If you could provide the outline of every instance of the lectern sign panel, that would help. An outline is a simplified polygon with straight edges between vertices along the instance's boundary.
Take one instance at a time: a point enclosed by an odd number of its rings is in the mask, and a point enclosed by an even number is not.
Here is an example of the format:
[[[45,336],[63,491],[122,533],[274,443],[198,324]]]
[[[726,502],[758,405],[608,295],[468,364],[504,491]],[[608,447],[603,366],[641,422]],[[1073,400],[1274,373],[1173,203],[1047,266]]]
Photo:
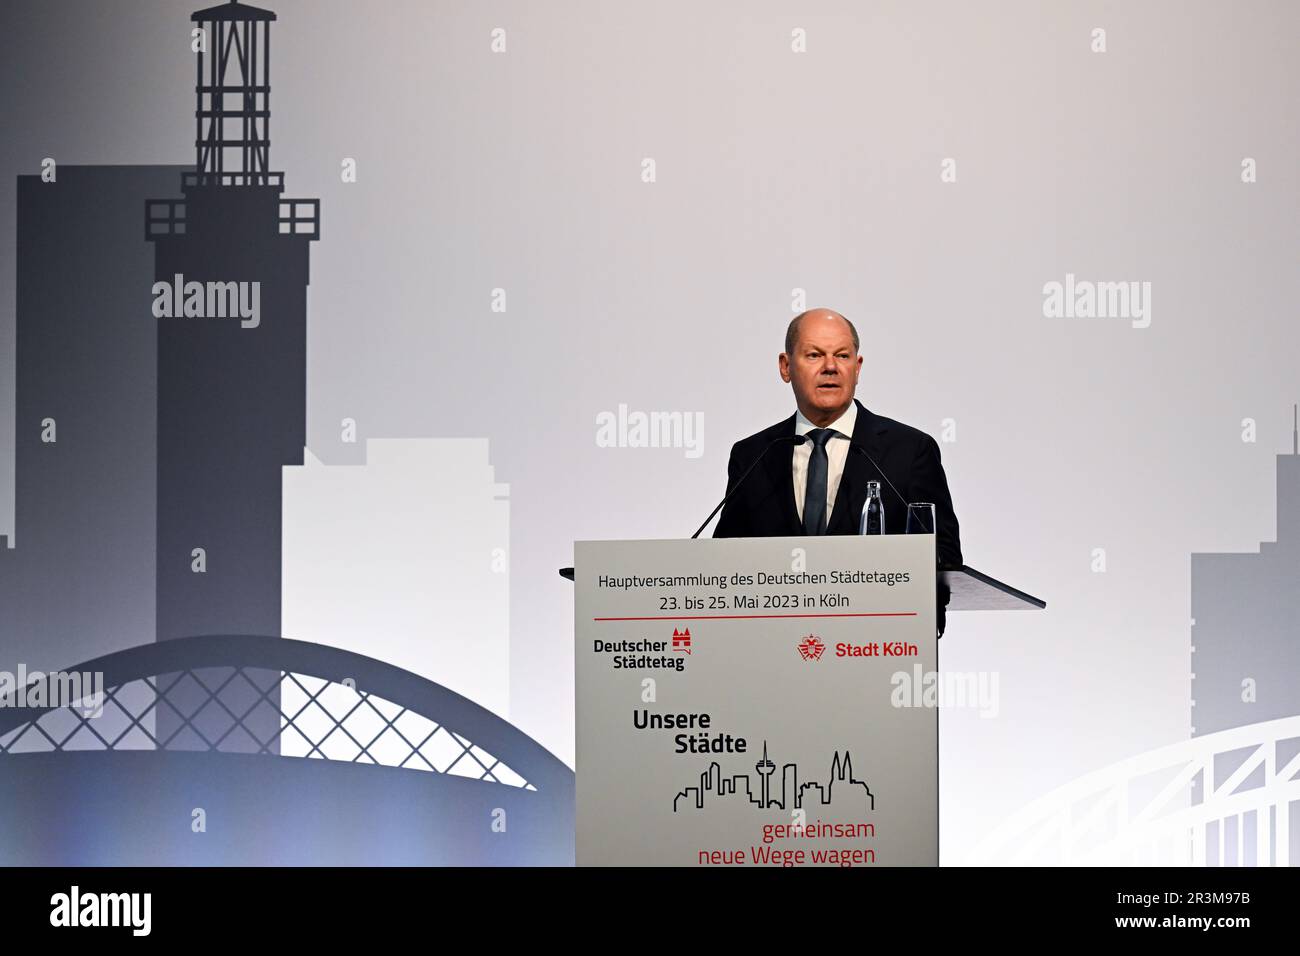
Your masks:
[[[937,714],[923,691],[935,669],[935,548],[932,534],[605,542],[575,544],[577,860],[579,864],[748,866],[795,865],[934,865],[938,863]]]

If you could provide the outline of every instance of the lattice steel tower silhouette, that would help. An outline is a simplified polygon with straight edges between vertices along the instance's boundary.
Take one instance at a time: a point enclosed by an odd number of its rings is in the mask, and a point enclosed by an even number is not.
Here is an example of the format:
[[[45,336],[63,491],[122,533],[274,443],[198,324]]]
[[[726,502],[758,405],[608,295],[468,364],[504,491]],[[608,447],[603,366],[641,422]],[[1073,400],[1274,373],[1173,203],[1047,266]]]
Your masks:
[[[210,54],[200,48],[196,57],[196,166],[201,182],[269,185],[269,97],[270,23],[277,18],[273,12],[231,2],[200,11],[191,16],[205,44],[212,43]],[[227,159],[238,160],[234,169],[227,169]]]

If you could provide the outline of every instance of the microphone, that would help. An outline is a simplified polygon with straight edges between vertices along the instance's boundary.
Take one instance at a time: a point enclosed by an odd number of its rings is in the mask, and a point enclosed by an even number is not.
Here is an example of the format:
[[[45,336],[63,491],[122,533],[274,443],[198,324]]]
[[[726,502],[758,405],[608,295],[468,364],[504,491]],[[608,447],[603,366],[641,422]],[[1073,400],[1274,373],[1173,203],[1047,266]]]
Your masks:
[[[805,435],[790,435],[776,438],[767,445],[756,459],[737,480],[735,484],[708,516],[702,524],[690,538],[696,539],[714,517],[736,493],[749,475],[758,465],[772,448],[778,445],[786,445],[795,446],[803,444],[808,440]]]
[[[851,442],[850,447],[852,450],[864,456],[875,468],[906,508],[909,503],[908,500],[901,494],[883,470],[867,451],[864,447],[857,443]]]

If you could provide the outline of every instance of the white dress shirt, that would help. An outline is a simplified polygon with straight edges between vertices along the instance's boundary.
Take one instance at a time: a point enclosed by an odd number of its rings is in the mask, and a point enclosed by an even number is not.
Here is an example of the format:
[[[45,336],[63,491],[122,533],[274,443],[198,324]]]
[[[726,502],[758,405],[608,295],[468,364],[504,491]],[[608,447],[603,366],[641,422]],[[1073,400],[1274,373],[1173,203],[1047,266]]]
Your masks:
[[[836,494],[842,477],[856,420],[857,404],[854,400],[839,419],[826,426],[835,432],[826,443],[828,463],[827,475],[826,516],[828,523],[834,507]],[[811,440],[793,448],[793,479],[795,500],[799,518],[802,523],[809,462],[814,445]],[[803,435],[817,428],[800,412],[796,412],[795,435]]]

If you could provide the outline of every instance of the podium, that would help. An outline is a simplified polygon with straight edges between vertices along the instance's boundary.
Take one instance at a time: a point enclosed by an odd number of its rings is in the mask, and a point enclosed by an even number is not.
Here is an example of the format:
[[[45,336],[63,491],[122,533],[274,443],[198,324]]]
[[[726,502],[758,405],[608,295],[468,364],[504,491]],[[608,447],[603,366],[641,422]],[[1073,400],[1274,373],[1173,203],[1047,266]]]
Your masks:
[[[937,568],[933,534],[575,542],[575,567],[560,572],[575,581],[576,744],[576,858],[578,865],[835,866],[937,865],[939,861],[936,579],[941,573],[951,589],[950,610],[1046,607],[1044,602],[969,567]]]

